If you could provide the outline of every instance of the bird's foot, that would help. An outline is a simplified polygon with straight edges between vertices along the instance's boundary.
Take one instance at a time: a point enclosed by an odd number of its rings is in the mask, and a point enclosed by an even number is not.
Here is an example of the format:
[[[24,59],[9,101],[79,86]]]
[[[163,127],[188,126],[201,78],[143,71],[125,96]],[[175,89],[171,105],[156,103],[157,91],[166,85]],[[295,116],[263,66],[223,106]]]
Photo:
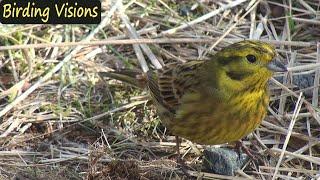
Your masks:
[[[178,156],[176,160],[177,164],[179,169],[181,169],[182,173],[189,178],[190,176],[189,172],[188,174],[188,169],[189,169],[187,165],[183,159],[182,160],[181,156]]]
[[[255,151],[247,147],[243,142],[239,140],[240,141],[236,141],[235,149],[237,150],[239,158],[241,158],[241,153],[243,152],[248,155],[249,158],[253,160],[253,161],[257,163],[259,162],[263,162],[263,158],[262,158],[260,153],[257,151]]]

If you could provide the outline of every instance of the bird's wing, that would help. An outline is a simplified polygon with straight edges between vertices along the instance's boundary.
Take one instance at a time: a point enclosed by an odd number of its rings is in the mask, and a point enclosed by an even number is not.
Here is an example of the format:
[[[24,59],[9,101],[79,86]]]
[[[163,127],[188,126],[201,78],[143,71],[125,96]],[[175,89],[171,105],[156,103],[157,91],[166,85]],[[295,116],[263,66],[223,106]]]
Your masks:
[[[159,104],[165,108],[172,113],[175,113],[181,103],[181,99],[183,95],[187,92],[194,91],[199,83],[199,79],[197,75],[197,70],[199,66],[204,62],[202,61],[190,61],[186,63],[172,63],[168,64],[162,69],[155,72],[150,71],[147,73],[148,81],[148,85],[150,92],[152,96],[157,102]]]

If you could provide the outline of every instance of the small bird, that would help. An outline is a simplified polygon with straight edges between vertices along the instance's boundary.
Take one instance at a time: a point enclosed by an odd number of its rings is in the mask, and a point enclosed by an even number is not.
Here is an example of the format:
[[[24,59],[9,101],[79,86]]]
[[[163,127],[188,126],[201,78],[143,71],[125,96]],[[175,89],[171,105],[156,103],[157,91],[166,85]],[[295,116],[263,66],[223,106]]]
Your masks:
[[[148,71],[146,74],[146,85],[155,103],[160,118],[164,124],[174,135],[182,137],[198,144],[211,145],[220,144],[237,141],[253,131],[261,122],[266,114],[269,101],[267,82],[272,76],[274,72],[282,72],[287,71],[286,67],[279,61],[275,59],[277,54],[273,46],[265,42],[249,40],[245,40],[230,45],[226,47],[214,54],[210,54],[207,61],[194,60],[183,63],[179,62],[169,63],[161,69],[156,71]],[[134,80],[125,80],[122,73],[119,79],[128,82],[134,82]],[[109,77],[115,77],[115,73],[109,73]]]

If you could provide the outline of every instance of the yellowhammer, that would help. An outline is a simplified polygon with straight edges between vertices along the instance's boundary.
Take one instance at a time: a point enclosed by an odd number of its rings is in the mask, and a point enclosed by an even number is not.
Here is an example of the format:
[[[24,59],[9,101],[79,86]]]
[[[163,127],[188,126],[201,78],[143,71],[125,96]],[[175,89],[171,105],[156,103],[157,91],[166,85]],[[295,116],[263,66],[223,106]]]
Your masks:
[[[146,79],[149,91],[155,102],[160,118],[164,124],[173,134],[187,139],[195,143],[213,145],[236,141],[253,131],[260,124],[266,113],[269,100],[267,85],[268,80],[275,71],[286,71],[286,67],[279,61],[275,60],[276,54],[274,47],[266,43],[258,41],[245,40],[231,45],[210,56],[210,60],[206,61],[189,61],[185,63],[179,63],[177,62],[168,64],[162,69],[156,72],[152,71],[147,72]],[[132,81],[119,76],[123,81],[132,82]],[[114,73],[109,74],[110,77],[116,77]]]

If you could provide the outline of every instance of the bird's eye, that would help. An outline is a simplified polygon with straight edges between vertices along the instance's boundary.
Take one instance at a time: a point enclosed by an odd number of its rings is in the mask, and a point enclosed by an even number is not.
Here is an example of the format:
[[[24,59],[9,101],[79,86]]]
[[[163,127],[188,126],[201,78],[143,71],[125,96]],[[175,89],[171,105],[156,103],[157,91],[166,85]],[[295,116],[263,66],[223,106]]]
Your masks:
[[[253,55],[250,54],[246,56],[247,60],[251,63],[257,62],[256,61],[256,57]]]

